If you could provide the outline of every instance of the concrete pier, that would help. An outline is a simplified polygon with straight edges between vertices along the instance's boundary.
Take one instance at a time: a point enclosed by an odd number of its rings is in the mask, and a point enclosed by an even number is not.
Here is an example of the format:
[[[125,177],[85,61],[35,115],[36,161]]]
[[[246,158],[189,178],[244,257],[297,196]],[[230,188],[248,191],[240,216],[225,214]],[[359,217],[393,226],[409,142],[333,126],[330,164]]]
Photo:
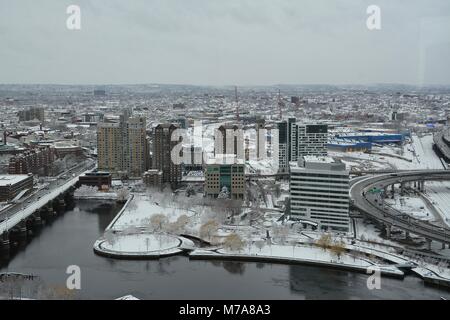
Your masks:
[[[25,241],[27,237],[27,228],[26,221],[22,219],[18,225],[19,232],[18,236],[20,240],[24,240]]]
[[[8,232],[4,232],[4,233],[0,235],[0,256],[7,256],[9,255],[10,245],[9,235]]]
[[[391,236],[391,225],[386,224],[385,227],[386,233],[386,237],[389,239]]]
[[[39,211],[38,211],[37,212],[33,214],[34,219],[33,222],[33,227],[37,228],[38,229],[42,227],[43,225],[43,221],[41,216],[41,212]]]

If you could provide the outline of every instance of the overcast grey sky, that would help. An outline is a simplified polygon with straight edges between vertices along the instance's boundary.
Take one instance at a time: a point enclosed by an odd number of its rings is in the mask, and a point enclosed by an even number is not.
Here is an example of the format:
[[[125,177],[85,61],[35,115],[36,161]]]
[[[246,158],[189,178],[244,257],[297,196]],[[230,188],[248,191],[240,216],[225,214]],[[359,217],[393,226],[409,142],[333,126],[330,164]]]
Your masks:
[[[115,84],[146,83],[165,83],[218,85],[229,84],[247,85],[256,84],[358,84],[381,83],[430,84],[450,84],[450,1],[444,0],[243,0],[0,0],[0,83]],[[66,29],[66,7],[75,3],[81,7],[81,30],[74,31]],[[369,31],[366,27],[366,9],[371,3],[381,7],[381,30]]]

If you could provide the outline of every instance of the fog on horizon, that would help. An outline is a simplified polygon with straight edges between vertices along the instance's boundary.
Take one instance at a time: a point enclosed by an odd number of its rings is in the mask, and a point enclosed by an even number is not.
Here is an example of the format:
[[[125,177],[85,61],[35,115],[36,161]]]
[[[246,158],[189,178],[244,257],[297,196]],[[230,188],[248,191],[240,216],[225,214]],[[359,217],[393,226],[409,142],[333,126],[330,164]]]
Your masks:
[[[399,83],[417,85],[450,84],[450,2],[446,0],[413,1],[399,0],[339,0],[335,1],[293,0],[192,0],[137,0],[133,1],[109,0],[14,0],[0,0],[0,83],[110,84],[161,83],[207,85],[267,85],[280,83],[289,84],[350,84]],[[65,24],[69,16],[65,11],[69,5],[78,5],[81,10],[81,30],[69,30]],[[365,12],[369,5],[377,5],[381,10],[381,30],[369,30],[365,24],[369,15]]]

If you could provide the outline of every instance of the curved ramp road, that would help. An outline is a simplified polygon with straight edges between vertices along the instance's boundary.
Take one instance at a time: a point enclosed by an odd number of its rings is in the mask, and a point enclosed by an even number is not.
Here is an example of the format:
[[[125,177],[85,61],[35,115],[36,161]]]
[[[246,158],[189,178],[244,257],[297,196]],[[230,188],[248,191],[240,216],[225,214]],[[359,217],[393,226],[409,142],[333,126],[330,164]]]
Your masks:
[[[434,240],[446,244],[450,244],[450,229],[442,227],[435,226],[423,221],[416,219],[401,212],[385,205],[381,205],[372,199],[369,190],[378,189],[384,189],[391,185],[408,182],[437,181],[450,180],[450,170],[416,170],[407,172],[400,172],[392,174],[385,174],[373,176],[358,180],[351,186],[350,193],[351,198],[355,207],[366,214],[388,226],[392,226],[424,237],[429,240]]]

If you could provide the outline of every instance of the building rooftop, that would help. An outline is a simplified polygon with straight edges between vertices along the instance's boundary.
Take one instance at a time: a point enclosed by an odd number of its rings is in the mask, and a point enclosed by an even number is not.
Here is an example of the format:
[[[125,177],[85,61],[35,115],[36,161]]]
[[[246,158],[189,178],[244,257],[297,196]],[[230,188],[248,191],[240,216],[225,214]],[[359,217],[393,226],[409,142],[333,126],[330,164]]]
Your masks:
[[[144,175],[149,174],[147,175],[153,174],[162,175],[162,171],[161,171],[157,169],[150,169],[146,171],[145,170]]]
[[[0,175],[0,187],[3,187],[8,185],[12,185],[20,182],[28,178],[30,176],[28,175]]]
[[[308,163],[333,163],[337,162],[335,159],[329,156],[315,156],[309,155],[311,156],[304,156],[303,159]]]
[[[207,164],[210,165],[215,165],[213,164],[220,165],[243,164],[244,164],[244,159],[239,159],[233,154],[216,154],[214,158],[211,158],[207,160]]]
[[[333,158],[328,156],[304,156],[299,158],[298,162],[289,162],[291,170],[303,170],[307,169],[312,170],[317,170],[322,171],[320,170],[337,171],[345,171],[346,168],[344,163],[338,159]]]

